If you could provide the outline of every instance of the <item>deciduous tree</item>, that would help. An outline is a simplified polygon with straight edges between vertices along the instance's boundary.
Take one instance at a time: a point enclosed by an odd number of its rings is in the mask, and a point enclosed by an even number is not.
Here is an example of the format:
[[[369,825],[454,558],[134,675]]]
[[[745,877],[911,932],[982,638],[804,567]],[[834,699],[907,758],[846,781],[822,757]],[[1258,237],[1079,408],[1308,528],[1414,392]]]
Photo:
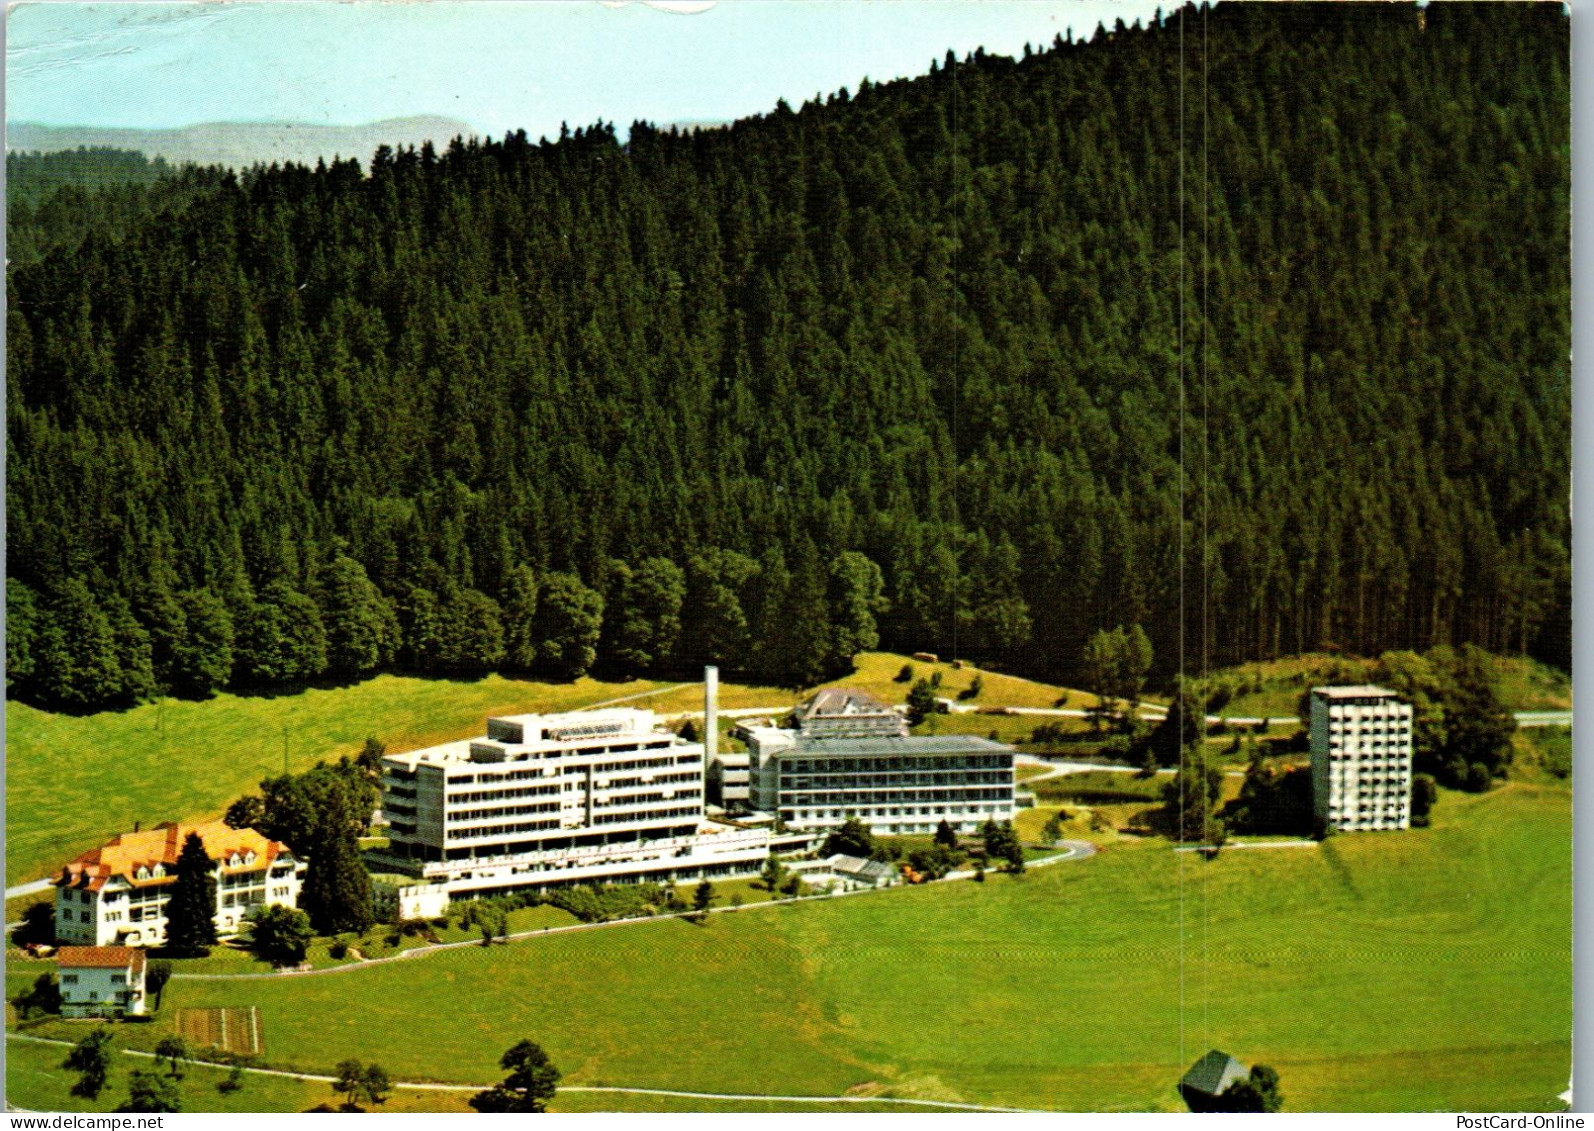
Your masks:
[[[294,967],[304,962],[314,932],[308,916],[304,911],[272,903],[257,910],[250,918],[250,944],[257,957],[277,967]]]
[[[488,1113],[543,1113],[555,1097],[561,1074],[540,1046],[529,1040],[522,1040],[506,1052],[499,1063],[509,1073],[503,1081],[491,1089],[475,1094],[468,1103],[478,1111]]]
[[[99,1027],[76,1043],[61,1067],[78,1073],[79,1077],[71,1088],[71,1094],[90,1100],[97,1099],[106,1083],[110,1065],[112,1034],[108,1028]]]

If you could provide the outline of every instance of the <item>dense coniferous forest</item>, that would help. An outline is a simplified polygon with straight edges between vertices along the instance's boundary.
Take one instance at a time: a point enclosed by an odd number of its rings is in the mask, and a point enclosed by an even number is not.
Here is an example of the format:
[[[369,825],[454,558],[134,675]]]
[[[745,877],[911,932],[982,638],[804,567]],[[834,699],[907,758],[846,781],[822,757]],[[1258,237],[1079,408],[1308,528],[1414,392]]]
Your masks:
[[[1070,679],[1096,630],[1143,624],[1162,679],[1186,652],[1216,664],[1320,647],[1375,653],[1464,641],[1569,665],[1569,110],[1567,18],[1559,4],[1223,4],[1007,57],[945,58],[919,78],[847,90],[690,135],[602,123],[536,143],[523,134],[319,166],[254,169],[9,268],[8,649],[13,693],[69,708],[376,671],[661,671],[716,660],[733,672],[799,685],[843,669],[858,648],[930,649]]]
[[[226,173],[222,169],[187,166],[176,170],[159,157],[149,161],[142,154],[115,149],[83,147],[47,153],[6,153],[6,257],[12,264],[33,263],[56,248],[76,247],[91,230],[118,238],[146,215],[182,205],[194,195],[218,186]]]

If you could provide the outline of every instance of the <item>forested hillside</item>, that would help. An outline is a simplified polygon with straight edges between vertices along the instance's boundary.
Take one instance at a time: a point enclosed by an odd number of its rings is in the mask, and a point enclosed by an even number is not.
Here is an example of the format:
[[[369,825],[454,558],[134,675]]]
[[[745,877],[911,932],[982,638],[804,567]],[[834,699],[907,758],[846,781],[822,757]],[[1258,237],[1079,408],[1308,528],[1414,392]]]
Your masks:
[[[7,151],[6,158],[6,257],[12,264],[31,263],[58,248],[73,248],[92,230],[104,236],[118,237],[148,215],[185,204],[192,196],[220,184],[222,170],[191,167],[175,169],[161,159],[148,160],[140,153],[114,149],[82,147],[48,153]]]
[[[1376,652],[1463,641],[1569,664],[1569,111],[1567,18],[1559,4],[1224,4],[1008,59],[981,54],[690,136],[600,124],[539,145],[523,135],[315,168],[276,168],[226,180],[179,209],[8,272],[8,651],[14,692],[77,709],[136,698],[160,684],[184,692],[376,670],[659,670],[712,660],[759,678],[805,684],[870,646],[957,653],[1066,680],[1095,629],[1143,623],[1164,676],[1177,662],[1182,608],[1189,653],[1217,664],[1324,647]]]

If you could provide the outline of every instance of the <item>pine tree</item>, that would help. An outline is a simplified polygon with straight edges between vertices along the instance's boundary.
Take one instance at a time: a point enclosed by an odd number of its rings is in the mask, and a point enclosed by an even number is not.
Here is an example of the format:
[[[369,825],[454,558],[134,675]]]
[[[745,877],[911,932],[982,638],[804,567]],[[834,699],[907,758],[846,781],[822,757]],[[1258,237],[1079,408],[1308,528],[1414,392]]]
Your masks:
[[[372,906],[370,878],[359,855],[358,833],[370,811],[369,797],[360,796],[348,782],[328,781],[313,803],[311,845],[302,901],[316,932],[325,936],[346,932],[363,932],[375,921]]]
[[[505,662],[510,669],[521,671],[530,670],[536,661],[535,617],[538,587],[536,578],[529,566],[517,565],[509,573],[502,596],[502,606],[505,647]]]
[[[122,685],[115,636],[109,621],[85,584],[73,578],[64,581],[45,618],[36,649],[40,693],[47,702],[69,709],[83,710],[118,700]]]
[[[36,669],[43,608],[35,592],[18,579],[6,578],[6,617],[5,622],[7,691],[14,692],[30,686]]]
[[[197,833],[191,831],[185,839],[175,865],[176,881],[171,887],[171,895],[166,904],[166,949],[177,957],[203,957],[217,941],[215,918],[217,910],[215,864],[207,854],[203,841]]]

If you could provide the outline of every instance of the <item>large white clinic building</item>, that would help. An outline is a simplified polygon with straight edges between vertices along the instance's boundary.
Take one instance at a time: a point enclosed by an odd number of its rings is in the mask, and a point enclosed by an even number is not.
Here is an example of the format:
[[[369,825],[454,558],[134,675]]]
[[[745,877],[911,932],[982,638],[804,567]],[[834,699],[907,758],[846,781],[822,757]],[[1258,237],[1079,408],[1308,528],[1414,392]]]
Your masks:
[[[1374,685],[1316,687],[1311,689],[1309,725],[1314,811],[1319,826],[1346,831],[1406,829],[1410,826],[1413,741],[1413,708],[1394,692]]]
[[[383,758],[382,807],[389,824],[390,847],[380,855],[385,868],[444,886],[453,895],[582,882],[640,881],[672,882],[757,873],[772,848],[769,831],[704,819],[704,745],[685,741],[662,726],[653,712],[629,707],[558,714],[527,714],[488,719],[486,736]]]
[[[956,829],[972,833],[988,820],[1009,821],[1014,817],[1013,748],[972,735],[911,735],[903,716],[865,693],[835,688],[818,694],[795,712],[795,728],[744,727],[750,758],[750,789],[753,808],[777,815],[792,830],[817,830],[838,826],[855,816],[880,834],[933,833],[943,819]]]

